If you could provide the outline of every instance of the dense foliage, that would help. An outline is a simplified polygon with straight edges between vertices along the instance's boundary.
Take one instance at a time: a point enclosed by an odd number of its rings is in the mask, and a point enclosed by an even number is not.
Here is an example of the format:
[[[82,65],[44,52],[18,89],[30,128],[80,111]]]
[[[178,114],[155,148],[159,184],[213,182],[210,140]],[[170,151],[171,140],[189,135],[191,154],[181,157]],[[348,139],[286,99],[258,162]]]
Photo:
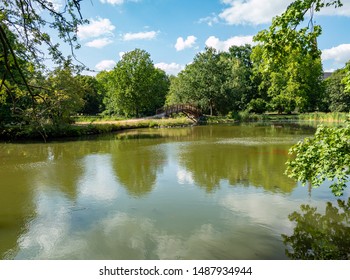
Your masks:
[[[212,48],[206,48],[203,53],[198,53],[191,64],[187,65],[185,69],[179,73],[178,77],[171,80],[170,90],[167,102],[170,104],[183,103],[191,103],[197,105],[205,112],[211,115],[216,114],[226,114],[230,111],[238,111],[246,109],[247,105],[254,96],[254,83],[251,79],[252,69],[252,64],[250,59],[251,47],[248,45],[239,47],[235,46],[230,48],[229,52],[219,52]]]
[[[151,115],[155,113],[156,109],[162,107],[164,104],[169,85],[169,80],[164,71],[155,68],[149,54],[145,50],[135,49],[136,50],[124,54],[122,58],[111,72],[103,74],[99,79],[105,84],[106,94],[105,100],[106,108],[109,113],[131,117],[139,117],[145,115]]]
[[[73,50],[78,47],[76,33],[78,25],[85,23],[80,13],[80,0],[67,0],[61,9],[55,8],[51,0],[24,0],[22,1],[0,1],[0,8],[0,117],[0,126],[19,124],[31,125],[39,129],[44,136],[43,126],[50,121],[57,122],[57,117],[61,115],[64,122],[64,112],[70,107],[57,109],[62,112],[54,112],[56,106],[67,104],[61,100],[68,100],[67,95],[74,95],[69,88],[75,85],[66,85],[64,89],[55,87],[50,81],[55,82],[54,77],[69,74],[71,78],[77,67],[72,66],[71,57],[65,57],[60,50],[58,42],[54,42],[46,31],[49,27],[51,32],[56,31],[57,38],[70,45],[74,56]],[[48,71],[45,65],[48,58],[58,67],[56,72]],[[62,68],[69,69],[67,73],[59,72]],[[79,102],[73,105],[75,111]],[[69,79],[68,84],[73,80]]]
[[[261,76],[262,81],[260,88],[268,93],[272,109],[281,112],[291,112],[296,109],[300,112],[308,112],[323,109],[322,102],[324,98],[323,75],[321,60],[321,53],[317,45],[317,38],[321,33],[321,26],[313,26],[313,13],[318,11],[325,6],[341,6],[341,1],[298,0],[292,3],[282,15],[274,18],[269,29],[259,32],[254,38],[259,44],[253,51],[253,55],[255,66],[255,72]],[[307,25],[303,27],[308,12],[310,12],[311,16]]]
[[[330,187],[334,195],[341,196],[349,180],[350,170],[350,122],[348,120],[346,125],[340,128],[332,127],[319,126],[313,138],[306,138],[295,145],[290,150],[290,152],[294,157],[287,162],[287,172],[288,176],[302,182],[304,185],[308,182],[314,187],[320,186],[322,182],[328,179],[333,181]]]
[[[345,85],[346,71],[344,67],[343,69],[339,69],[332,73],[330,77],[325,80],[326,95],[325,96],[326,103],[328,106],[324,109],[334,112],[350,112],[350,91],[345,90]]]

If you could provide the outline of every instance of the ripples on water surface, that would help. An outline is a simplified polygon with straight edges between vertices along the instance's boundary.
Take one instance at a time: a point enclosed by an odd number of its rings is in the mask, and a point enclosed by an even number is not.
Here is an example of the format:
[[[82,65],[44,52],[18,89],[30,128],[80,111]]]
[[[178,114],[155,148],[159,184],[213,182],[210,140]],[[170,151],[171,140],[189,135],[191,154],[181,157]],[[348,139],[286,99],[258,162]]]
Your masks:
[[[209,126],[186,128],[137,130],[88,140],[41,144],[0,144],[0,182],[2,194],[0,198],[0,256],[4,259],[285,259],[284,248],[281,237],[282,233],[291,233],[294,225],[287,219],[290,213],[299,209],[300,204],[308,203],[324,209],[325,201],[335,201],[326,184],[308,194],[308,189],[297,184],[283,175],[289,146],[314,132],[295,125],[268,125],[264,126],[243,125],[239,126]]]

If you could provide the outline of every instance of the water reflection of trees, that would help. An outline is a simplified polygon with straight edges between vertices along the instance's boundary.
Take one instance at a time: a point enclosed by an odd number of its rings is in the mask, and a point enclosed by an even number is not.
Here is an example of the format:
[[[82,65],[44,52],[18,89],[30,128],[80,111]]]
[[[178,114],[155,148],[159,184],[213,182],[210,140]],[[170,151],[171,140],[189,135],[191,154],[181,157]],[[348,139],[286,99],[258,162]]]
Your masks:
[[[17,240],[18,235],[22,232],[26,224],[27,220],[31,218],[34,214],[35,208],[33,201],[33,194],[31,188],[28,187],[28,179],[31,173],[27,170],[22,170],[14,172],[5,167],[0,170],[1,185],[0,206],[0,259],[2,259],[7,251],[13,248],[16,248]]]
[[[180,163],[189,171],[193,174],[193,179],[199,186],[203,187],[209,192],[220,185],[220,180],[228,180],[231,185],[241,184],[244,185],[252,185],[265,188],[266,190],[273,191],[291,192],[295,186],[295,182],[284,175],[285,165],[287,158],[288,146],[275,144],[250,146],[244,141],[239,145],[220,143],[209,143],[188,145],[180,154]]]
[[[77,183],[82,171],[82,167],[77,163],[77,159],[85,153],[77,144],[74,148],[66,144],[53,143],[51,144],[14,144],[0,145],[0,176],[1,180],[0,211],[0,259],[7,252],[16,250],[17,239],[20,233],[25,229],[27,222],[31,220],[36,214],[35,195],[38,187],[44,187],[57,188],[73,199],[77,197]]]
[[[119,180],[131,195],[136,196],[141,196],[150,192],[156,182],[157,174],[161,169],[166,161],[166,157],[164,152],[160,147],[155,145],[157,142],[144,139],[136,139],[134,140],[126,140],[118,141],[114,146],[112,151],[113,167]]]
[[[40,174],[38,174],[39,182],[40,185],[55,189],[56,188],[63,192],[68,197],[74,201],[78,195],[78,182],[84,170],[81,160],[86,154],[89,154],[82,143],[74,143],[66,144],[60,143],[62,144],[52,144],[47,149],[47,166],[38,170]]]
[[[326,260],[330,259],[343,260],[350,260],[350,197],[347,202],[340,200],[337,201],[338,207],[334,206],[328,201],[324,215],[317,213],[317,209],[308,205],[301,205],[301,213],[295,212],[289,215],[289,219],[296,223],[292,236],[282,235],[284,244],[287,246],[286,253],[287,256],[292,259],[311,259]]]
[[[35,208],[33,201],[33,193],[30,187],[30,183],[31,169],[21,168],[25,164],[31,162],[30,155],[24,150],[20,149],[16,146],[12,145],[0,145],[0,186],[1,190],[0,201],[0,259],[5,258],[5,254],[11,249],[16,250],[17,239],[18,235],[22,232],[27,220],[33,216]],[[33,161],[41,161],[41,156],[37,154]]]
[[[305,135],[306,132],[310,134],[316,130],[310,126],[293,123],[252,123],[250,124],[246,124],[240,125],[236,124],[224,125],[213,125],[199,126],[175,128],[145,129],[129,130],[115,134],[115,138],[119,140],[144,139],[154,139],[161,138],[165,141],[198,141],[210,139],[214,140],[215,139],[240,138],[249,137],[257,139],[261,137],[280,137],[284,138],[288,135],[292,136]],[[99,136],[98,140],[105,138],[110,139],[111,136]]]

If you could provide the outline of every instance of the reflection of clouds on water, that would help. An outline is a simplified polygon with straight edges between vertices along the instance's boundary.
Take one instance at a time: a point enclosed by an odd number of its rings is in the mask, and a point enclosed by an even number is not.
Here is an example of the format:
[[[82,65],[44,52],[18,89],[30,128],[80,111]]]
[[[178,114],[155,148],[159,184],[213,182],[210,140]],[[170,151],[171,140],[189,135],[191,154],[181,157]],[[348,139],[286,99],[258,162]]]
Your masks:
[[[47,197],[44,197],[38,201],[38,217],[30,223],[28,231],[20,238],[18,255],[13,257],[20,259],[30,258],[35,259],[246,259],[269,258],[268,247],[272,245],[267,242],[261,245],[258,240],[249,242],[235,238],[233,229],[223,232],[216,230],[214,225],[209,223],[194,227],[188,235],[175,234],[158,228],[155,221],[144,217],[137,217],[121,212],[117,212],[91,224],[89,228],[82,230],[74,230],[74,225],[70,216],[72,213],[61,207],[46,207],[50,205],[59,205]],[[251,246],[254,248],[244,251],[244,246]],[[55,219],[49,218],[56,215]]]
[[[79,181],[79,195],[75,203],[58,193],[41,191],[36,201],[37,215],[28,225],[27,230],[19,239],[18,250],[12,257],[19,259],[259,259],[284,258],[284,253],[277,243],[275,236],[285,232],[283,222],[278,220],[286,220],[289,213],[298,207],[295,202],[290,202],[282,196],[270,195],[259,193],[240,193],[225,195],[221,200],[220,206],[227,210],[225,216],[216,217],[226,219],[226,229],[216,227],[216,221],[210,219],[201,223],[195,223],[192,228],[185,232],[179,233],[172,230],[165,230],[157,221],[144,216],[137,216],[119,211],[99,213],[86,224],[87,218],[94,214],[90,208],[84,208],[87,202],[94,205],[94,209],[102,208],[106,201],[117,197],[116,185],[112,170],[107,167],[106,161],[110,160],[109,156],[95,156],[84,158],[84,172]],[[188,183],[193,179],[191,173],[178,169],[178,178]],[[107,177],[101,177],[93,172],[101,172]],[[270,211],[266,205],[273,206]],[[232,212],[240,212],[239,216]],[[107,194],[101,195],[100,191]]]
[[[74,200],[70,200],[58,192],[47,192],[47,188],[39,190],[39,195],[36,201],[37,215],[32,221],[28,223],[27,230],[19,239],[17,253],[12,257],[20,259],[201,259],[284,259],[284,250],[276,240],[278,235],[285,232],[283,222],[279,222],[278,219],[286,220],[292,208],[297,209],[296,203],[289,202],[284,196],[263,194],[254,188],[254,193],[245,193],[226,194],[221,198],[218,213],[198,221],[198,214],[187,211],[170,212],[172,216],[168,216],[168,220],[180,222],[187,220],[187,214],[193,222],[186,231],[168,228],[156,219],[152,219],[145,213],[131,214],[106,207],[106,202],[118,199],[118,191],[119,185],[111,167],[111,157],[107,155],[89,155],[80,160],[83,172],[77,181],[77,196]],[[177,180],[179,184],[194,184],[192,174],[177,166]],[[220,226],[220,219],[224,219],[224,226]],[[267,205],[273,205],[273,209],[269,211]],[[238,215],[232,212],[239,212],[244,214]]]
[[[50,258],[52,251],[56,250],[58,244],[63,241],[68,234],[70,225],[69,222],[69,217],[67,209],[70,206],[67,201],[62,201],[62,197],[42,192],[37,198],[37,207],[36,212],[37,215],[35,219],[29,222],[27,232],[19,238],[18,245],[19,251],[16,258],[23,259],[39,258],[43,259]],[[65,256],[63,255],[58,257]]]
[[[230,210],[243,216],[247,222],[257,224],[267,228],[273,231],[277,234],[288,231],[292,228],[292,224],[288,220],[288,215],[294,210],[299,208],[300,203],[296,201],[291,201],[282,196],[275,194],[262,193],[257,190],[253,193],[231,194],[224,197],[221,201],[221,205]]]
[[[179,169],[177,172],[177,179],[178,183],[182,185],[185,184],[192,184],[194,183],[193,176],[192,172],[190,172],[184,169]]]
[[[117,184],[113,169],[112,168],[112,160],[110,155],[90,155],[83,158],[84,166],[84,173],[81,178],[79,182],[79,189],[82,196],[90,199],[99,200],[114,200],[117,196]]]

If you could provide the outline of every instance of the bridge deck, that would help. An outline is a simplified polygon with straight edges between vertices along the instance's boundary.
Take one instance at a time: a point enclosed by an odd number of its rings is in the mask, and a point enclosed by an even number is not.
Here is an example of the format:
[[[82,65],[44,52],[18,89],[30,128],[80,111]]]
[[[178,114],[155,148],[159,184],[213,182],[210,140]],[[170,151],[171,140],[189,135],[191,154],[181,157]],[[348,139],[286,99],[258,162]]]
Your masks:
[[[174,104],[176,105],[165,106],[157,110],[156,114],[164,114],[165,116],[169,116],[174,113],[181,113],[179,112],[185,113],[188,117],[197,121],[200,116],[202,116],[202,113],[200,109],[195,106],[191,104]]]

